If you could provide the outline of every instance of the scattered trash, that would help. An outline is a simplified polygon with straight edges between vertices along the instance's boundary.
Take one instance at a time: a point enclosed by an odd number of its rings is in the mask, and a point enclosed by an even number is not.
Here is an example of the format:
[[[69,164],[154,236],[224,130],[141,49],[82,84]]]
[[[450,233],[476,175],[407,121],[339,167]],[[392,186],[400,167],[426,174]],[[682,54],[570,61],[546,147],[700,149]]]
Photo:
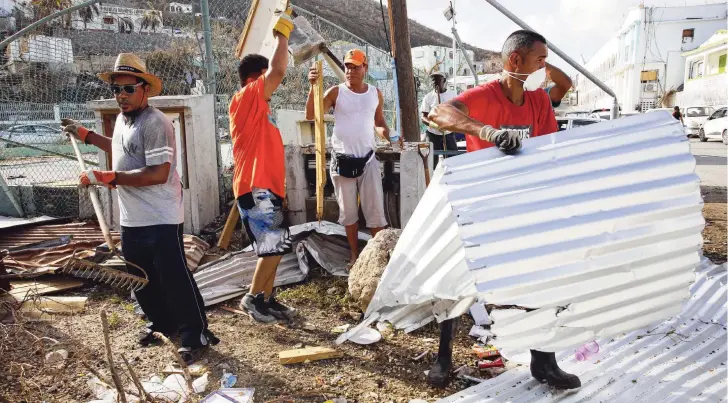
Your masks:
[[[227,388],[221,389],[215,391],[200,401],[200,403],[252,403],[255,389],[253,388]]]
[[[414,361],[418,361],[425,357],[429,352],[429,350],[428,350],[426,351],[425,351],[419,355],[413,358]]]
[[[354,334],[349,337],[349,341],[357,344],[364,345],[372,344],[377,342],[382,339],[382,334],[375,329],[369,328],[363,328]]]
[[[315,326],[312,324],[308,322],[305,322],[302,326],[303,329],[305,330],[312,331],[316,330]]]
[[[333,385],[337,384],[337,383],[343,379],[343,375],[339,374],[335,375],[330,381],[330,384]]]
[[[433,343],[437,341],[436,339],[432,338],[426,338],[421,340],[423,341],[421,342],[428,343]]]
[[[349,316],[354,320],[358,322],[361,320],[362,316],[363,315],[359,312],[351,311],[350,313],[349,311]]]
[[[394,333],[394,329],[391,323],[387,322],[383,322],[379,321],[381,322],[377,322],[376,327],[379,332],[384,336],[386,336],[390,335]]]
[[[225,370],[220,380],[220,387],[221,389],[230,388],[235,385],[237,381],[237,377],[232,373]]]
[[[477,357],[481,359],[488,358],[494,358],[500,356],[500,352],[494,347],[489,345],[483,346],[484,345],[475,344],[472,348],[473,352],[477,355]]]
[[[332,287],[327,290],[327,294],[329,295],[333,295],[339,292],[339,288],[334,286],[335,287]]]
[[[45,364],[51,366],[64,363],[68,356],[68,351],[64,349],[60,349],[48,353],[45,357]]]
[[[576,350],[575,357],[577,361],[583,361],[587,360],[599,352],[599,346],[596,341],[592,341],[583,345],[583,346]]]
[[[491,335],[490,331],[489,331],[481,326],[475,325],[470,329],[469,336],[475,337],[478,338],[481,343],[486,344],[489,336]]]
[[[350,327],[351,329],[351,325],[349,324],[345,324],[333,328],[331,331],[333,333],[339,334],[344,333],[349,330]]]
[[[502,358],[498,358],[495,360],[485,360],[479,361],[477,365],[479,369],[497,368],[501,368],[505,367],[504,363]]]
[[[470,309],[470,313],[474,320],[475,324],[480,326],[485,325],[489,325],[493,323],[489,316],[484,304],[482,303],[477,303],[472,305]]]

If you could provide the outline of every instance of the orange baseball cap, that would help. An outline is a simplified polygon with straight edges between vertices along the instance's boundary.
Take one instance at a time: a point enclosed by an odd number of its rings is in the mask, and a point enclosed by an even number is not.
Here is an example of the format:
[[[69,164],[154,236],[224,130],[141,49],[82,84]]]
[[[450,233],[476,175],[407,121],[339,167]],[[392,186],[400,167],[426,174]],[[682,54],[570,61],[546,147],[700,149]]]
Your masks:
[[[352,49],[347,52],[345,56],[344,63],[350,63],[359,66],[363,64],[367,64],[367,59],[366,55],[362,50],[358,49]]]

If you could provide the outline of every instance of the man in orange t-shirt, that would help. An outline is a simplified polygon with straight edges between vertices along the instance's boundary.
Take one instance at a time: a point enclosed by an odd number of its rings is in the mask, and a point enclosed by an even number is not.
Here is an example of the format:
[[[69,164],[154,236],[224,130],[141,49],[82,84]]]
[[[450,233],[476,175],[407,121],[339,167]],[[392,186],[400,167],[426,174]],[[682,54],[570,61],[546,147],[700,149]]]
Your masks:
[[[520,30],[511,34],[505,41],[502,52],[504,74],[500,80],[492,81],[467,91],[452,100],[437,106],[429,113],[428,118],[436,128],[469,134],[466,138],[467,151],[471,152],[490,147],[497,146],[503,153],[516,154],[520,148],[523,139],[557,132],[557,126],[550,97],[540,86],[547,76],[559,82],[566,82],[558,77],[564,74],[546,62],[548,51],[546,39],[537,33],[525,30]],[[558,389],[573,389],[581,386],[580,378],[559,369],[554,353],[531,350],[531,372],[533,377]],[[452,343],[457,327],[457,318],[441,322],[440,347],[437,360],[428,374],[428,383],[441,387],[447,385],[452,367]],[[569,88],[562,89],[564,93]]]
[[[292,244],[288,228],[284,225],[283,202],[285,195],[285,170],[283,142],[279,130],[274,124],[268,102],[284,78],[288,61],[288,38],[293,28],[289,10],[274,16],[276,23],[273,34],[276,39],[276,46],[270,62],[262,55],[248,54],[241,60],[238,71],[242,88],[232,98],[229,109],[230,131],[233,144],[234,173],[233,180],[233,189],[245,230],[259,257],[250,289],[240,302],[240,308],[245,311],[257,322],[272,323],[279,320],[288,321],[296,314],[296,310],[279,303],[272,294],[277,268],[283,255],[292,252]]]

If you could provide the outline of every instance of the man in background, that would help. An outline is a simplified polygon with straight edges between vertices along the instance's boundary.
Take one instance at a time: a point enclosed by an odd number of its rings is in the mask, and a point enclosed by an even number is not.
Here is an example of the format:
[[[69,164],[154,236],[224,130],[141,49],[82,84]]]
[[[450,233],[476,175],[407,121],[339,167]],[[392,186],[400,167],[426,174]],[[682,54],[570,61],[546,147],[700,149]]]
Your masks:
[[[427,116],[433,108],[441,103],[449,101],[455,97],[456,93],[451,90],[447,90],[446,78],[442,72],[433,72],[430,76],[432,81],[433,91],[426,94],[421,103],[421,121],[427,126],[426,135],[429,142],[433,144],[434,150],[438,150],[457,151],[457,144],[455,134],[451,133],[446,134],[436,128],[436,125],[432,125]]]

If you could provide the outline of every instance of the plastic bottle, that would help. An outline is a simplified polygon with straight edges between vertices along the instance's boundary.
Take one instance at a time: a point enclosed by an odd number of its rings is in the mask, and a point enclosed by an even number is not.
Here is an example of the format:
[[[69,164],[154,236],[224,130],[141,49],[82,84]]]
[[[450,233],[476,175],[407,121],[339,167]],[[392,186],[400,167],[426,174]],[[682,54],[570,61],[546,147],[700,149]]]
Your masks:
[[[394,130],[390,130],[390,140],[392,144],[392,147],[393,151],[397,152],[401,152],[400,144],[399,142],[400,138],[400,134],[396,131]]]
[[[585,344],[575,351],[575,357],[577,361],[583,361],[587,360],[592,357],[599,352],[599,346],[596,340]]]
[[[237,376],[231,373],[226,370],[224,370],[221,378],[220,381],[221,388],[230,388],[236,384],[237,380]]]

